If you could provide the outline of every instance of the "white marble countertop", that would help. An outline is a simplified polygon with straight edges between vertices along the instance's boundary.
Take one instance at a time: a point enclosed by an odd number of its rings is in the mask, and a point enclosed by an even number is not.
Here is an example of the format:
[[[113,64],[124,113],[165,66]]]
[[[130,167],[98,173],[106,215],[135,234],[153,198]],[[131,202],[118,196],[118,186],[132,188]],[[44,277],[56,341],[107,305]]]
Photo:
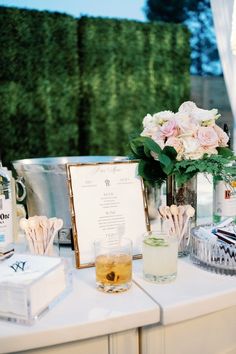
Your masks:
[[[97,336],[104,335],[152,324],[160,322],[160,310],[158,305],[153,301],[134,283],[128,291],[118,294],[110,294],[99,292],[95,287],[95,273],[94,268],[89,268],[85,269],[73,269],[73,290],[31,326],[22,325],[2,320],[0,322],[0,353],[4,353],[48,346],[78,340],[92,338]]]
[[[167,325],[187,320],[231,307],[236,305],[236,276],[227,276],[213,273],[200,268],[192,264],[189,258],[178,259],[178,272],[176,280],[167,284],[154,284],[144,280],[142,274],[142,260],[134,263],[134,274],[133,279],[156,303],[160,305],[161,311],[161,324]]]

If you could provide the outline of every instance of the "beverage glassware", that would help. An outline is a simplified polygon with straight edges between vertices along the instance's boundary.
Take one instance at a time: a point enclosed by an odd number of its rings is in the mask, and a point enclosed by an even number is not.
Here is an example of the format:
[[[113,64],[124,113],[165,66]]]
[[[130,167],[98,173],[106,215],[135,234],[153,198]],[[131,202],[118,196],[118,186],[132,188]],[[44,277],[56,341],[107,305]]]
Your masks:
[[[109,293],[116,293],[124,291],[130,288],[132,281],[132,241],[126,238],[111,240],[108,238],[104,238],[106,239],[96,240],[94,244],[95,246],[95,258],[96,280],[96,286],[98,290]]]
[[[169,236],[167,233],[153,230],[155,231],[150,231],[144,234],[143,245],[143,273],[144,279],[153,282],[157,283],[161,283],[173,281],[176,277],[177,273],[178,244],[177,238],[173,236]]]

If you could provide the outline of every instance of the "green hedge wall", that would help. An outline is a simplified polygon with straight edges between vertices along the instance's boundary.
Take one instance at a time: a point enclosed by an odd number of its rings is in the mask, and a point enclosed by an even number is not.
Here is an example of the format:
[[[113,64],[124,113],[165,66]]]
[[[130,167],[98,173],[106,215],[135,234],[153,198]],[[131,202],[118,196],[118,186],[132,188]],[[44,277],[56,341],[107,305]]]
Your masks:
[[[80,85],[81,95],[80,118],[82,123],[80,129],[80,151],[84,154],[126,154],[128,150],[128,136],[141,129],[142,118],[148,113],[154,113],[160,110],[176,110],[181,102],[189,98],[189,58],[190,54],[188,44],[189,34],[185,27],[179,25],[155,23],[142,23],[133,21],[83,17],[79,21],[78,35],[79,41],[80,75],[81,81]]]
[[[12,8],[0,7],[1,11],[0,34],[0,43],[1,48],[0,65],[2,69],[0,73],[0,143],[4,163],[7,164],[14,159],[44,156],[81,155],[123,155],[128,153],[128,139],[131,134],[140,130],[142,119],[147,113],[153,113],[163,109],[176,109],[182,101],[189,98],[189,33],[185,27],[172,24],[142,23],[133,21],[83,17],[78,20],[70,16],[56,13],[22,10]]]
[[[4,161],[7,165],[12,159],[53,155],[78,154],[78,100],[79,96],[77,34],[77,21],[69,16],[44,12],[21,10],[10,8],[1,7],[0,38],[1,55],[0,60],[0,96],[1,100],[0,109],[0,147]]]

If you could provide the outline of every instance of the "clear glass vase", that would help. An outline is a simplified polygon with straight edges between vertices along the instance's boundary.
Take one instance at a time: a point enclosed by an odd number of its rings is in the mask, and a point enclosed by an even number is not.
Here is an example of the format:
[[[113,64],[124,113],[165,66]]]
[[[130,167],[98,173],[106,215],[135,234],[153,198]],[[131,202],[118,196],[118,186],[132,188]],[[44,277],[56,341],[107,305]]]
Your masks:
[[[183,228],[184,232],[181,236],[179,243],[179,249],[178,251],[179,257],[187,256],[189,254],[190,232],[192,227],[196,226],[197,212],[197,175],[196,175],[185,183],[179,186],[176,181],[174,176],[169,176],[167,181],[166,188],[166,204],[169,206],[173,205],[181,206],[185,206],[190,205],[195,209],[195,213],[192,217],[188,219],[186,215],[183,216],[183,222],[187,224]]]
[[[167,183],[167,191],[166,195],[167,199],[167,205],[170,205],[169,206],[173,204],[178,205],[191,205],[195,210],[196,212],[197,206],[197,175],[196,175],[183,184],[179,185],[177,185],[177,183],[175,179],[175,176],[168,176]]]
[[[153,221],[157,219],[158,217],[158,209],[161,204],[161,197],[162,191],[161,193],[161,188],[156,182],[153,186],[147,185],[145,185],[145,191],[147,199],[148,207],[148,213],[150,221]]]

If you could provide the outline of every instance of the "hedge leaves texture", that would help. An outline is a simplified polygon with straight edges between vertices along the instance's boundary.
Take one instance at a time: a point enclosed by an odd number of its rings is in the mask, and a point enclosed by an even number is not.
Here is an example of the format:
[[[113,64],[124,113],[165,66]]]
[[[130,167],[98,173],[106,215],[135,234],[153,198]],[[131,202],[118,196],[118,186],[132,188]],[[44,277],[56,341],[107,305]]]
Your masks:
[[[190,81],[189,70],[189,34],[186,28],[180,25],[157,23],[143,23],[134,21],[111,19],[82,17],[78,19],[62,14],[1,7],[1,17],[0,96],[0,137],[3,160],[7,164],[14,159],[51,156],[88,155],[126,155],[129,151],[128,144],[129,136],[141,129],[142,118],[147,114],[167,109],[176,110],[181,102],[189,98],[189,85]]]
[[[7,162],[18,158],[35,157],[51,155],[62,155],[69,151],[73,154],[78,153],[78,85],[77,21],[71,17],[63,15],[43,12],[1,8],[1,54],[0,58],[1,72],[1,83],[0,87],[1,101],[0,140],[3,159]]]

